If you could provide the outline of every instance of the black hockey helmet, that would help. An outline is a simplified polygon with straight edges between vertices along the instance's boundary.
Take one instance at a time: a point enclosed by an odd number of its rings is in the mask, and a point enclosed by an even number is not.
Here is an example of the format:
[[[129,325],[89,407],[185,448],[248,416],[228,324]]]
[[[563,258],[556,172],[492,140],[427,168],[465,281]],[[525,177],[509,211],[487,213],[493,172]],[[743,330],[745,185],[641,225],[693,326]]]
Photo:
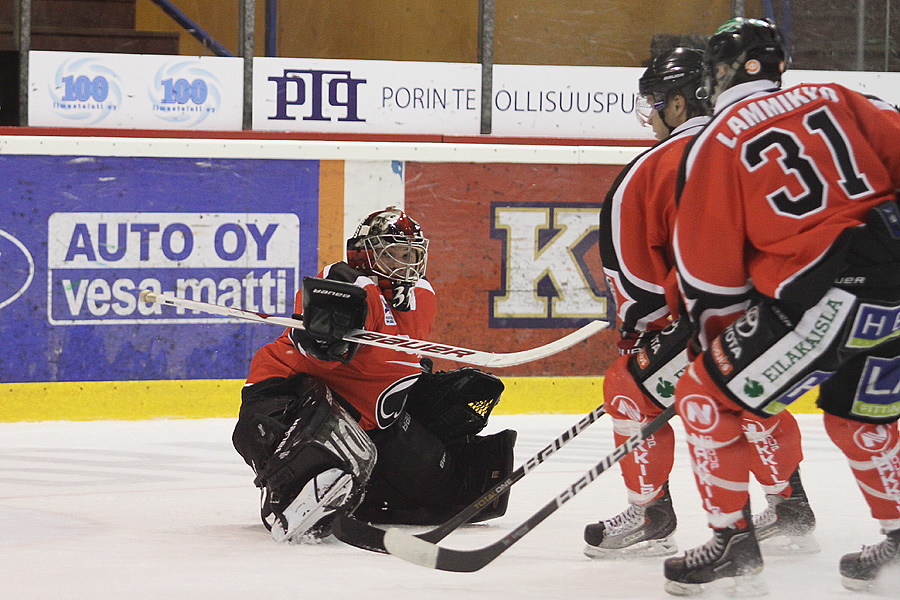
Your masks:
[[[746,18],[735,18],[726,22],[710,37],[705,54],[704,63],[706,84],[711,96],[716,96],[733,85],[756,79],[768,79],[779,82],[786,67],[786,47],[780,32],[772,21]]]
[[[350,266],[368,275],[373,275],[397,283],[413,283],[425,275],[428,241],[425,237],[419,224],[395,206],[390,206],[385,209],[371,213],[360,223],[354,235],[347,242],[347,258]]]
[[[679,93],[685,98],[690,116],[707,113],[707,93],[702,82],[703,66],[703,51],[694,48],[678,47],[655,57],[639,79],[639,98],[637,110],[639,120],[644,124],[649,123],[650,112],[655,109],[660,114],[672,93]]]

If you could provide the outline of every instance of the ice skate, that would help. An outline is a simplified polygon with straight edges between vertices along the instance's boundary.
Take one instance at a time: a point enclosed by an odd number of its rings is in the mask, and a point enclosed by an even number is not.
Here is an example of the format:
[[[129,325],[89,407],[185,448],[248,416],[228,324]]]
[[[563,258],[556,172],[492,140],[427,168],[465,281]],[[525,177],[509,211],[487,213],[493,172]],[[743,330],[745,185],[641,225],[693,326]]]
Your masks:
[[[662,556],[669,556],[677,552],[677,545],[672,536],[677,523],[667,483],[662,496],[645,505],[630,504],[626,510],[610,519],[587,525],[584,531],[584,538],[587,544],[583,553],[590,558],[606,559],[611,558],[632,558]]]
[[[861,551],[844,555],[840,561],[840,572],[842,576],[842,584],[844,588],[854,591],[876,591],[883,586],[884,582],[879,582],[879,578],[883,578],[889,570],[892,580],[900,580],[900,529],[886,533],[886,539],[878,544],[863,547]]]
[[[759,576],[763,568],[763,561],[754,533],[748,505],[744,510],[744,517],[730,527],[713,529],[713,538],[704,545],[688,550],[683,556],[667,559],[663,565],[666,579],[665,590],[674,596],[697,596],[713,585],[729,588],[726,593],[733,597],[749,597],[765,595],[767,590],[764,582]]]
[[[309,481],[298,495],[280,515],[276,515],[271,530],[273,538],[278,542],[291,542],[314,541],[327,537],[330,533],[330,521],[336,508],[340,506],[349,495],[353,486],[351,475],[337,468],[333,468],[320,473]]]
[[[816,520],[800,480],[799,469],[788,479],[792,494],[786,498],[778,494],[766,494],[768,507],[763,511],[753,516],[753,524],[757,540],[763,553],[773,555],[808,554],[819,552],[820,548],[813,533]]]

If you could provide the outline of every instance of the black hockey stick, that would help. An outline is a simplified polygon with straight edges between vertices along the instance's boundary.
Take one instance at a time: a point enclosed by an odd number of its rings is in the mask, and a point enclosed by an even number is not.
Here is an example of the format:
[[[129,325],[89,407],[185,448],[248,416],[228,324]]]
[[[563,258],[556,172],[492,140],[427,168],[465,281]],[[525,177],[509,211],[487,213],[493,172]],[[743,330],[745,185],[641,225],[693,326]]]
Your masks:
[[[640,432],[632,436],[554,499],[501,539],[485,547],[469,550],[459,550],[440,547],[395,528],[388,529],[384,535],[384,545],[388,552],[409,562],[437,570],[460,572],[473,572],[479,570],[500,555],[588,485],[604,471],[630,453],[668,421],[675,413],[674,405],[670,407],[642,428]]]
[[[595,409],[555,439],[547,446],[515,470],[506,478],[449,520],[433,529],[416,535],[419,539],[432,543],[438,542],[479,513],[495,499],[506,492],[518,481],[606,413],[605,404]],[[333,532],[338,539],[348,544],[367,550],[384,553],[388,552],[384,545],[385,530],[368,524],[341,513],[334,521]]]

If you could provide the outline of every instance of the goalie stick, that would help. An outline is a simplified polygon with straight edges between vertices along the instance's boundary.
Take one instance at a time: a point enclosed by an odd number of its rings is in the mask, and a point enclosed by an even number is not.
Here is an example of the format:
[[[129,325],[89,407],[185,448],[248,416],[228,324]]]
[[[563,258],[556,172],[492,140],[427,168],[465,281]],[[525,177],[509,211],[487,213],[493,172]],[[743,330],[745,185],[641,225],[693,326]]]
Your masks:
[[[485,367],[502,368],[526,363],[545,358],[567,349],[609,325],[606,321],[594,320],[575,331],[547,344],[531,349],[507,353],[495,353],[436,343],[360,329],[352,329],[342,338],[346,341],[379,347]],[[289,317],[283,317],[165,295],[149,290],[140,291],[140,302],[158,304],[257,322],[273,324],[303,330],[303,321]]]
[[[543,449],[519,467],[503,480],[450,519],[433,529],[414,536],[429,543],[437,543],[480,512],[492,501],[509,490],[513,485],[606,413],[605,405],[601,405],[564,432]],[[350,545],[375,552],[388,553],[384,543],[385,530],[365,523],[345,514],[341,514],[336,517],[333,528],[333,532],[336,538]]]
[[[395,528],[388,529],[384,535],[384,545],[389,553],[412,563],[438,570],[458,572],[474,572],[488,564],[514,544],[598,477],[604,471],[630,453],[644,441],[666,423],[675,413],[674,406],[670,406],[638,432],[623,443],[580,478],[568,487],[554,499],[501,539],[485,547],[469,550],[459,550],[440,547]]]

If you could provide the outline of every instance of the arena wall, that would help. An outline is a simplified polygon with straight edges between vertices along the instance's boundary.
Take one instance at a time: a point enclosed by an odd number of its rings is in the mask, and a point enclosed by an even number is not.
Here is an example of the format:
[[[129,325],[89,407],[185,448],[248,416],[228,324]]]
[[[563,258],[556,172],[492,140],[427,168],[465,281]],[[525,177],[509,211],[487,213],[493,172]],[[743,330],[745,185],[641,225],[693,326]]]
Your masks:
[[[597,213],[613,177],[647,143],[492,140],[490,144],[441,136],[333,141],[254,133],[204,134],[31,129],[0,131],[0,182],[4,199],[0,214],[0,264],[7,276],[0,286],[0,332],[7,344],[0,366],[0,421],[234,417],[240,404],[240,390],[254,352],[280,333],[278,328],[141,303],[136,295],[142,287],[287,316],[300,279],[343,257],[343,242],[364,215],[390,204],[402,206],[421,223],[431,241],[428,272],[439,298],[439,316],[429,340],[505,353],[547,343],[593,319],[615,320],[599,264]],[[577,346],[543,361],[496,371],[507,385],[500,413],[587,413],[602,402],[602,375],[615,356],[613,326]],[[804,398],[797,410],[809,410],[812,399]],[[457,364],[438,360],[438,369],[454,368]]]

